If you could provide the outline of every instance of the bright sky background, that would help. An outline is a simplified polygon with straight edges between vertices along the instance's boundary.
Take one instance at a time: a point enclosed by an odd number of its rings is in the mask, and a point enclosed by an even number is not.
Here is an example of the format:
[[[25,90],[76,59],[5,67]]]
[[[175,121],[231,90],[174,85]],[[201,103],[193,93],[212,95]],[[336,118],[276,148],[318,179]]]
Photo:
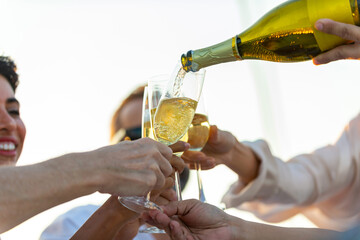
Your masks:
[[[17,63],[21,82],[16,95],[21,102],[21,111],[28,130],[25,146],[19,165],[31,164],[70,152],[91,150],[108,144],[110,118],[120,101],[134,88],[143,83],[151,76],[171,73],[181,54],[188,50],[202,48],[227,39],[244,30],[270,9],[283,1],[279,0],[197,0],[155,0],[151,1],[141,0],[52,0],[0,0],[0,53],[12,56]],[[206,94],[210,121],[223,129],[230,131],[241,140],[253,140],[261,138],[268,140],[274,153],[285,160],[297,154],[311,151],[321,146],[334,142],[348,121],[358,113],[360,81],[358,75],[359,61],[342,61],[319,67],[315,66],[310,62],[291,64],[282,64],[259,61],[245,61],[220,65],[208,68],[204,90]],[[101,203],[107,196],[94,194],[59,206],[40,214],[3,235],[1,239],[37,239],[44,228],[57,216],[75,206],[91,203]],[[236,175],[224,167],[220,167],[203,173],[203,183],[209,203],[218,204],[229,185],[236,180]],[[300,215],[282,224],[286,226],[313,226]],[[183,198],[196,197],[196,183],[193,175]],[[228,209],[231,214],[257,221],[251,214]]]

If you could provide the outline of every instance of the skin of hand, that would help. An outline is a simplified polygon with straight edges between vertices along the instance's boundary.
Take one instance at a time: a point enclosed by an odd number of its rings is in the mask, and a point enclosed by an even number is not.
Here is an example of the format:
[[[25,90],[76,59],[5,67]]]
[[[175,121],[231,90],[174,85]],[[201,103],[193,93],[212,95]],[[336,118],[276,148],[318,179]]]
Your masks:
[[[147,212],[142,215],[143,219],[150,224],[163,229],[168,233],[171,238],[177,240],[184,239],[188,240],[203,239],[209,240],[226,239],[231,239],[231,228],[229,222],[231,218],[226,213],[214,206],[192,199],[179,202],[171,202],[167,205],[163,207],[164,212],[154,211]]]
[[[136,236],[139,227],[138,223],[139,223],[138,219],[139,215],[120,204],[116,196],[112,196],[92,215],[76,233],[72,236],[71,240],[80,240],[85,239],[89,240],[96,239],[121,239],[125,240],[128,239],[132,239]],[[116,236],[121,236],[121,238],[116,238]]]
[[[138,218],[139,215],[129,210],[120,204],[116,197],[110,197],[107,202],[92,215],[83,227],[74,235],[73,239],[82,239],[81,237],[88,235],[95,238],[90,239],[97,239],[100,235],[102,239],[133,239],[136,235],[140,226],[145,222]],[[152,191],[153,192],[152,200],[159,204],[166,204],[172,200],[176,200],[176,196],[170,194],[174,183],[173,177],[170,176],[165,179],[165,182],[161,189]],[[185,164],[182,159],[174,155],[173,154],[169,160],[169,164],[180,171],[184,170]],[[183,151],[189,148],[189,144],[183,142],[179,142],[171,147],[172,151]],[[100,227],[104,224],[104,228]],[[96,232],[92,231],[96,228]],[[103,231],[106,230],[106,233]]]
[[[215,126],[211,126],[209,138],[207,143],[201,152],[186,151],[182,156],[185,162],[189,164],[193,170],[195,161],[201,164],[201,168],[205,170],[213,168],[215,165],[224,164],[238,174],[244,184],[246,184],[253,180],[257,176],[260,163],[257,157],[251,149],[238,141],[230,132],[220,130]]]
[[[173,168],[173,172],[172,172],[171,176],[166,179],[165,184],[160,190],[155,190],[151,191],[151,201],[155,202],[158,205],[164,205],[168,203],[170,201],[175,201],[177,200],[176,193],[173,189],[175,178],[175,168],[180,173],[185,169],[186,165],[183,160],[179,157],[175,155],[174,154],[170,160],[170,163]],[[182,142],[181,141],[169,146],[173,151],[174,152],[180,152],[188,150],[190,146],[188,143]]]
[[[130,142],[122,142],[118,144],[105,147],[90,152],[72,153],[33,165],[18,167],[1,167],[0,182],[6,183],[1,190],[0,199],[0,232],[6,231],[42,211],[75,198],[96,192],[107,193],[118,196],[143,196],[153,189],[159,189],[164,186],[166,177],[170,176],[173,171],[170,161],[173,154],[170,148],[153,140],[145,138]]]
[[[113,195],[126,196],[144,196],[148,192],[154,189],[160,189],[165,183],[166,177],[170,176],[173,171],[170,162],[172,155],[172,150],[168,147],[148,138],[144,138],[134,141],[126,141],[91,152],[88,153],[88,158],[95,158],[95,171],[101,171],[100,176],[101,176],[100,181],[99,192],[104,193],[109,193]]]
[[[173,188],[174,184],[174,170],[173,174],[165,180],[165,185],[159,190],[155,190],[151,191],[151,196],[150,200],[154,202],[158,205],[165,205],[172,201],[176,201],[177,199],[176,193]],[[136,220],[129,223],[120,230],[116,235],[114,239],[133,239],[136,235],[140,226],[144,224],[144,221],[140,218]],[[185,165],[183,160],[179,157],[173,155],[170,161],[172,167],[180,172],[184,171]],[[182,142],[175,145],[170,146],[174,152],[183,149],[188,149],[188,144]],[[161,239],[168,239],[167,235],[162,237]],[[157,235],[155,239],[160,239]],[[130,238],[126,238],[127,235]]]
[[[360,59],[360,27],[354,25],[338,22],[328,19],[319,19],[315,24],[315,28],[319,31],[330,34],[338,36],[348,41],[348,44],[342,45],[335,48],[324,53],[319,55],[313,59],[313,63],[316,65],[326,64],[333,61],[344,59]]]
[[[286,240],[290,239],[295,240],[335,240],[344,239],[342,233],[337,232],[330,230],[314,228],[286,228],[245,221],[241,219],[227,214],[223,211],[214,206],[195,200],[187,200],[180,202],[172,202],[163,208],[164,212],[155,210],[142,214],[143,219],[149,223],[165,230],[172,240],[231,240],[235,239],[242,240],[255,240],[259,239],[266,240],[271,240],[275,239],[282,240]]]

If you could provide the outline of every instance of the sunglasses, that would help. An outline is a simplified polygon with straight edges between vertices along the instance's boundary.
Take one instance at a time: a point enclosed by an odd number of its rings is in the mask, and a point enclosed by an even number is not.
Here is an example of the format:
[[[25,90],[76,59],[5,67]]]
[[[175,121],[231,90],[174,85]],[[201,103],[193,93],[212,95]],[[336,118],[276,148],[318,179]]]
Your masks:
[[[136,140],[141,138],[142,136],[142,128],[140,127],[134,127],[136,128],[126,129],[120,128],[114,135],[111,141],[112,144],[115,144],[122,141],[127,140]]]

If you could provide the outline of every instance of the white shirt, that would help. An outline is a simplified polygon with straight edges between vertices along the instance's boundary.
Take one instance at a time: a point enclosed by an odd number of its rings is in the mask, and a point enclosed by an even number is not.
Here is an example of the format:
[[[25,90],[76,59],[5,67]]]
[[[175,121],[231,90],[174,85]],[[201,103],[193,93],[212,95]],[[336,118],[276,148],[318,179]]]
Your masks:
[[[261,161],[258,177],[252,182],[245,186],[239,181],[232,185],[223,198],[227,207],[235,207],[253,212],[257,216],[265,221],[276,222],[284,220],[298,213],[303,214],[320,227],[338,230],[343,230],[360,223],[360,114],[348,124],[335,144],[326,146],[317,150],[310,154],[299,155],[286,162],[273,156],[266,142],[262,140],[245,144],[251,147]]]
[[[94,205],[86,205],[84,206],[80,206],[72,209],[56,218],[42,233],[39,240],[67,240],[71,238],[76,232],[86,221],[100,206]],[[153,240],[154,238],[149,234],[139,233],[133,240]]]

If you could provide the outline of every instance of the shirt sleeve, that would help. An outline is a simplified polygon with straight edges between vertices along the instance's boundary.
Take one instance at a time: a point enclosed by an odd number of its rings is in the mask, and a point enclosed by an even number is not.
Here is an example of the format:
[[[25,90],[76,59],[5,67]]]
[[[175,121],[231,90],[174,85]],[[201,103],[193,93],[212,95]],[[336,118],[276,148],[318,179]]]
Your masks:
[[[356,199],[359,199],[360,191],[358,191],[360,182],[359,176],[360,134],[360,115],[359,115],[347,125],[340,137],[334,144],[323,147],[309,154],[303,154],[295,157],[286,162],[274,156],[273,156],[267,143],[261,140],[245,144],[252,148],[261,161],[258,177],[246,186],[242,184],[241,180],[233,184],[223,198],[223,202],[229,207],[235,207],[253,212],[257,216],[265,221],[276,222],[284,220],[300,212],[315,208],[320,211],[325,221],[326,219],[354,217],[354,206],[360,210],[360,204],[356,203]],[[319,225],[323,226],[320,221]]]

